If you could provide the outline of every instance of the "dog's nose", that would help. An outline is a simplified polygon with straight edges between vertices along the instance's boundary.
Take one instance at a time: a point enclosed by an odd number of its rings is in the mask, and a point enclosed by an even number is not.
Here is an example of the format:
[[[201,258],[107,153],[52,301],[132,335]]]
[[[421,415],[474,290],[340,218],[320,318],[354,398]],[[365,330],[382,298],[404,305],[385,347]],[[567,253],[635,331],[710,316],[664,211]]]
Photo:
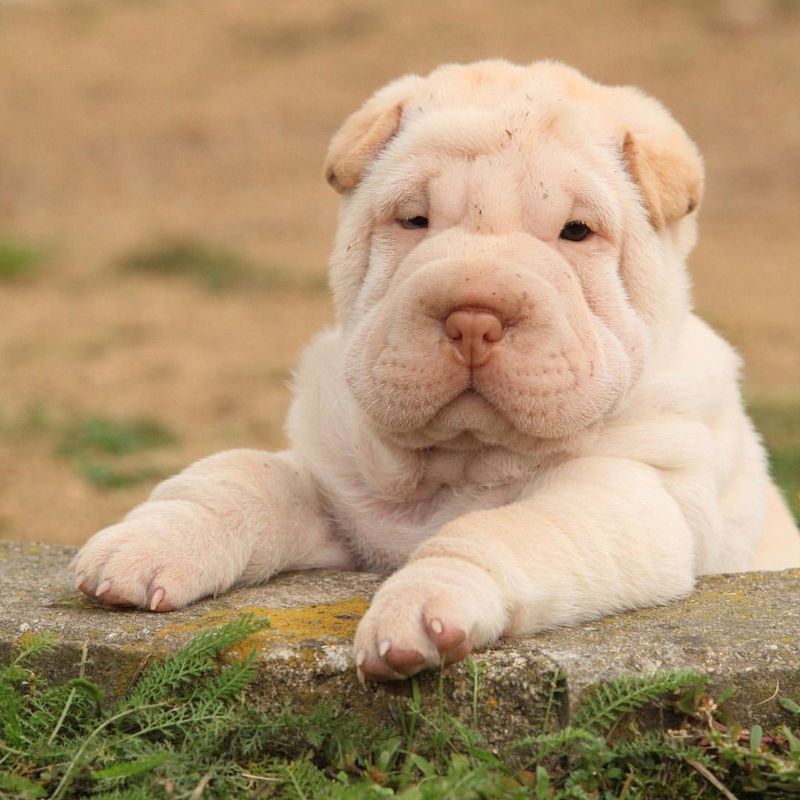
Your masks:
[[[499,317],[489,311],[466,308],[459,308],[450,313],[444,322],[444,330],[452,345],[452,352],[459,362],[473,368],[485,365],[491,356],[493,345],[502,339],[505,332],[504,324]]]

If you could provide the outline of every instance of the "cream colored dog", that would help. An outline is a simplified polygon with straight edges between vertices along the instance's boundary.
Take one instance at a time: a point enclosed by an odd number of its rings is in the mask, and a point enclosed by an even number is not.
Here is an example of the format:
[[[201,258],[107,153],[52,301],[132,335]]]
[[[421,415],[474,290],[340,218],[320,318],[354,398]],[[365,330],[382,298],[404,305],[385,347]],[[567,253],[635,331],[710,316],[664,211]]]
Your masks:
[[[88,541],[73,562],[78,589],[104,602],[165,611],[289,570],[323,567],[391,571],[357,630],[354,654],[361,677],[390,680],[458,659],[504,635],[528,633],[628,609],[668,602],[689,592],[698,574],[800,566],[800,537],[768,474],[764,452],[741,405],[735,352],[691,312],[685,260],[693,244],[704,173],[696,147],[661,105],[632,88],[599,86],[563,65],[544,62],[525,67],[494,61],[441,67],[426,78],[411,75],[386,86],[349,118],[330,144],[327,179],[345,197],[330,275],[339,323],[310,343],[297,373],[289,427],[292,449],[281,454],[237,449],[202,460],[156,488],[147,502]]]

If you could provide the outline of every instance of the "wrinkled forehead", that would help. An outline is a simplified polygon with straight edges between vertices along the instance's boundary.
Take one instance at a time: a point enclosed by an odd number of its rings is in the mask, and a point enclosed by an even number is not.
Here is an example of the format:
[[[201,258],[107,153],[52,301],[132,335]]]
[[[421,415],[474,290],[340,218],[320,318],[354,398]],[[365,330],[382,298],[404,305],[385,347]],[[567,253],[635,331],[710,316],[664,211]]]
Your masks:
[[[557,134],[565,135],[569,130],[585,126],[591,115],[588,108],[583,108],[573,101],[555,84],[543,84],[531,82],[518,89],[502,91],[500,87],[471,94],[457,94],[453,96],[432,90],[406,105],[395,143],[398,149],[434,150],[464,157],[471,157],[504,149],[514,138],[518,141]]]
[[[397,206],[428,193],[429,185],[437,178],[464,171],[465,162],[470,166],[469,172],[490,183],[493,175],[512,176],[522,199],[534,188],[567,194],[604,215],[614,214],[616,188],[622,171],[618,147],[613,135],[594,114],[591,107],[574,101],[556,88],[525,86],[491,102],[488,95],[482,95],[472,104],[437,105],[441,98],[431,96],[407,107],[400,129],[377,162],[369,180],[379,215],[390,216]]]

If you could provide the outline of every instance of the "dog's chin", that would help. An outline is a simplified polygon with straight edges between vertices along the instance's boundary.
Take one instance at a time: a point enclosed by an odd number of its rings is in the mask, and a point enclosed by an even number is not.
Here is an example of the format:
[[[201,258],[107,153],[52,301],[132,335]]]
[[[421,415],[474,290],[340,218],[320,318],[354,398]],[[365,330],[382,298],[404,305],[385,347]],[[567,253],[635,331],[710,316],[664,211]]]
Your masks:
[[[421,448],[438,447],[461,450],[473,450],[488,446],[494,446],[503,442],[513,433],[513,426],[484,396],[470,386],[436,411],[422,424],[412,429],[400,429],[390,425],[384,427],[384,431],[395,443],[405,447]]]
[[[426,433],[442,445],[460,449],[469,449],[486,445],[495,445],[507,436],[511,426],[507,419],[479,392],[470,387],[440,409],[425,427]]]

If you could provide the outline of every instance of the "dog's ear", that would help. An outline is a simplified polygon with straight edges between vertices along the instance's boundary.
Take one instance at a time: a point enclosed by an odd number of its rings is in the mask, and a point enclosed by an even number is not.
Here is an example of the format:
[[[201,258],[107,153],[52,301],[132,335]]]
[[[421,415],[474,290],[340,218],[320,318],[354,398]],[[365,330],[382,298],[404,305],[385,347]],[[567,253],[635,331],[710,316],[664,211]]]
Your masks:
[[[704,177],[703,163],[698,148],[662,104],[633,87],[601,87],[603,110],[612,118],[620,136],[619,140],[626,168],[637,185],[654,228],[659,231],[697,209],[702,199]]]
[[[326,180],[340,193],[350,192],[359,184],[367,167],[377,156],[399,129],[405,105],[414,89],[424,80],[418,76],[410,75],[393,82],[380,90],[367,100],[362,107],[349,116],[331,141],[325,160],[324,167]]]
[[[590,80],[573,68],[554,62],[536,62],[532,66],[535,71],[553,74],[571,97],[579,102],[588,102],[612,128],[626,169],[636,183],[653,227],[659,231],[697,209],[703,195],[704,173],[702,159],[696,146],[663,105],[636,88],[629,86],[606,86]]]
[[[701,158],[695,146],[680,126],[670,118],[667,125],[662,121],[656,133],[625,131],[622,150],[627,168],[638,186],[654,228],[660,230],[695,210],[701,202],[703,190],[703,167]]]

